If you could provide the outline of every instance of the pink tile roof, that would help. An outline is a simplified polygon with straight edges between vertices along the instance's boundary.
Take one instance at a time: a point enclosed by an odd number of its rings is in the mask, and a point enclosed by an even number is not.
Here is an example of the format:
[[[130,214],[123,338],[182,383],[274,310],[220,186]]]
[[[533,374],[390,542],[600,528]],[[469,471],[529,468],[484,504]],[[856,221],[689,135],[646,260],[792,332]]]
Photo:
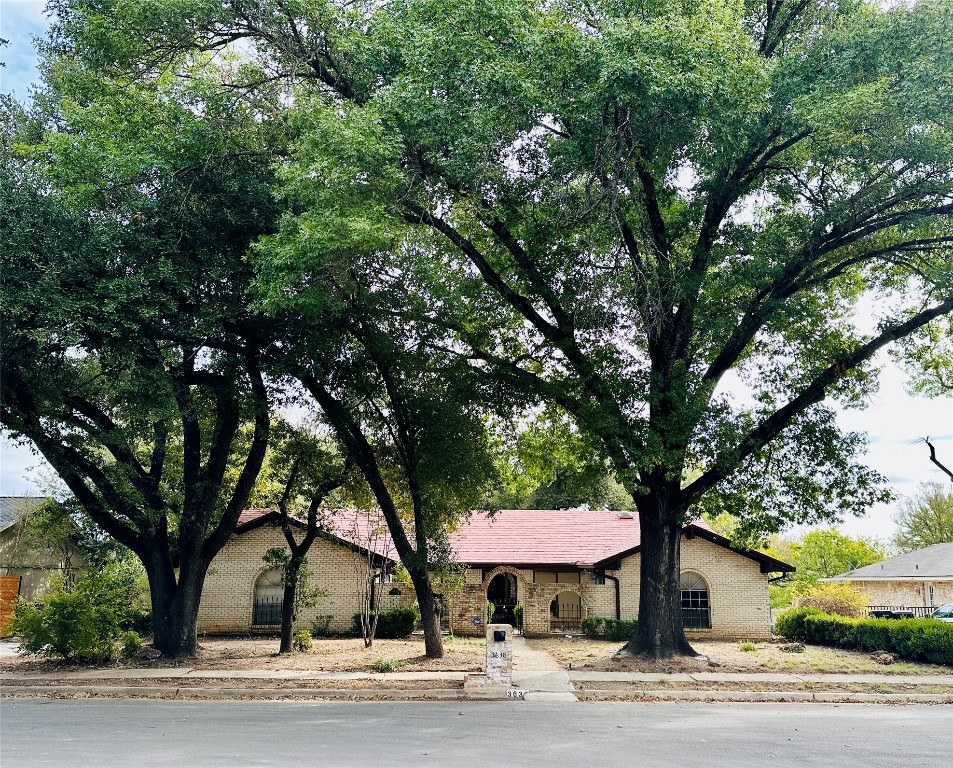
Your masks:
[[[458,562],[469,565],[558,565],[589,567],[631,551],[640,545],[639,514],[606,511],[558,510],[502,510],[491,516],[484,512],[473,512],[450,537],[450,543]],[[321,527],[337,539],[395,561],[398,559],[392,540],[378,512],[353,509],[322,509]],[[278,513],[271,509],[247,509],[239,517],[239,534],[265,523],[268,516],[277,523]],[[693,529],[726,545],[728,541],[712,533],[708,525],[701,520],[692,522]],[[747,555],[777,565],[772,570],[794,569],[759,553],[744,551]]]
[[[336,538],[365,550],[369,550],[382,557],[397,561],[397,554],[391,538],[381,515],[376,510],[340,509],[320,509],[318,519],[319,527]],[[241,526],[255,523],[272,514],[278,521],[278,511],[271,509],[247,509],[241,513],[238,523],[240,533]]]
[[[640,545],[640,531],[637,513],[622,513],[606,511],[555,510],[501,510],[492,516],[482,512],[474,512],[449,539],[458,560],[468,564],[536,564],[589,566]]]

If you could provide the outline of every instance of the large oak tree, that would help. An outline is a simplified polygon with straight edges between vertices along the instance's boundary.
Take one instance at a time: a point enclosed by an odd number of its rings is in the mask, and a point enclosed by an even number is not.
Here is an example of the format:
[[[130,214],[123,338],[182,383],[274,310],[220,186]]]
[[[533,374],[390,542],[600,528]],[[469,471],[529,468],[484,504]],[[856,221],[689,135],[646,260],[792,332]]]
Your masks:
[[[230,537],[258,476],[268,441],[270,396],[259,352],[232,329],[251,314],[247,290],[252,274],[244,256],[250,242],[273,226],[275,206],[269,192],[268,152],[258,139],[253,116],[196,83],[183,88],[114,88],[62,63],[48,75],[51,85],[30,117],[12,101],[4,104],[0,177],[3,356],[0,414],[3,428],[43,455],[93,522],[140,558],[150,581],[154,646],[167,656],[195,655],[198,605],[209,563]]]
[[[642,539],[640,618],[631,650],[658,656],[691,651],[681,627],[677,587],[680,525],[696,511],[715,505],[744,513],[752,525],[770,529],[786,519],[816,519],[857,510],[883,496],[879,477],[855,462],[863,438],[839,433],[828,399],[859,405],[876,386],[876,354],[898,339],[929,333],[953,308],[950,250],[953,201],[951,1],[923,0],[889,9],[859,0],[823,3],[800,0],[671,2],[488,0],[403,0],[387,3],[275,0],[187,3],[63,1],[64,29],[91,64],[144,79],[162,77],[168,60],[185,52],[236,50],[247,61],[221,84],[252,99],[278,82],[287,89],[284,107],[300,124],[300,141],[284,166],[284,180],[310,200],[300,214],[298,261],[320,260],[329,249],[341,254],[390,251],[399,269],[415,275],[427,320],[447,334],[441,342],[491,379],[558,404],[601,444],[640,512]],[[872,307],[873,323],[859,321],[860,307]]]

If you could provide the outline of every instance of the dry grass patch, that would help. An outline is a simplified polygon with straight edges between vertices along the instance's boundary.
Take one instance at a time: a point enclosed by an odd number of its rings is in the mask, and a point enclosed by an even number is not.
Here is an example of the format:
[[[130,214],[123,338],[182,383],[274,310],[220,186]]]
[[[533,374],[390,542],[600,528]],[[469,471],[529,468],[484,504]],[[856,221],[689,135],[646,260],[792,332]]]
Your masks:
[[[704,691],[803,692],[874,693],[914,693],[947,694],[953,693],[953,685],[869,684],[863,683],[759,682],[693,681],[663,681],[645,682],[610,681],[604,682],[574,681],[574,686],[577,691],[619,691],[630,692],[644,690],[674,690],[685,691],[700,690]]]
[[[3,658],[0,668],[4,672],[49,673],[95,669],[182,667],[197,669],[248,670],[288,670],[344,672],[375,672],[374,665],[382,661],[398,661],[400,671],[482,671],[485,655],[485,646],[481,639],[444,637],[445,656],[441,659],[425,658],[423,637],[398,640],[376,640],[371,648],[367,649],[360,638],[315,638],[311,652],[278,655],[278,638],[200,638],[198,656],[175,660],[161,658],[124,660],[102,665],[79,665],[28,657]]]
[[[742,651],[738,641],[697,641],[692,643],[693,649],[712,661],[684,657],[661,661],[615,656],[623,644],[578,636],[570,639],[562,637],[531,639],[527,641],[530,645],[548,651],[564,668],[576,670],[660,673],[734,672],[745,673],[773,672],[805,674],[837,673],[842,674],[908,674],[953,675],[953,667],[911,662],[900,662],[884,665],[874,662],[866,652],[807,645],[803,653],[784,653],[777,645],[765,642],[756,642],[754,650]]]

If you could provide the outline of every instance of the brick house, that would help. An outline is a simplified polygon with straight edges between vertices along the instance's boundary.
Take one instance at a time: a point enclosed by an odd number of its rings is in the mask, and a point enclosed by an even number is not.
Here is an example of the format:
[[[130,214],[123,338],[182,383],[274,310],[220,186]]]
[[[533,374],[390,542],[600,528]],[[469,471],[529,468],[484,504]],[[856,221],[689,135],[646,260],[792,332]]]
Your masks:
[[[463,592],[451,604],[451,625],[458,634],[480,634],[488,603],[493,603],[495,621],[512,621],[521,613],[524,632],[528,635],[578,631],[582,619],[591,616],[627,619],[638,618],[640,569],[640,531],[637,513],[570,510],[504,510],[491,517],[477,512],[450,538],[458,560],[468,565]],[[683,622],[689,638],[768,638],[772,634],[768,586],[769,574],[793,572],[794,567],[756,551],[740,549],[699,522],[685,525],[681,539],[681,587]]]
[[[447,619],[455,634],[482,635],[490,602],[494,608],[493,620],[517,623],[518,615],[527,636],[576,631],[586,616],[633,619],[638,615],[640,551],[639,523],[635,513],[569,510],[503,510],[492,516],[477,511],[450,536],[456,559],[466,567],[463,589],[449,601]],[[795,568],[759,552],[737,548],[699,522],[684,527],[681,542],[681,590],[685,625],[690,638],[767,638],[771,633],[768,581],[771,573],[791,573]],[[242,515],[236,534],[212,563],[199,614],[199,631],[242,632],[274,629],[274,614],[265,607],[280,595],[280,581],[263,569],[262,555],[268,547],[284,545],[275,511],[250,509]],[[357,607],[355,574],[373,567],[382,582],[380,605],[386,608],[414,601],[411,585],[388,582],[397,561],[388,536],[370,536],[368,531],[380,531],[369,523],[367,513],[339,509],[328,515],[325,536],[314,543],[309,559],[313,582],[327,591],[325,600],[302,617],[304,627],[311,623],[337,631],[347,631]]]
[[[198,617],[198,632],[220,633],[275,632],[280,625],[282,590],[281,574],[268,569],[262,557],[269,548],[287,546],[279,525],[280,515],[276,510],[252,509],[242,512],[235,534],[212,561],[205,582]],[[313,543],[308,556],[311,586],[324,591],[316,604],[303,610],[299,616],[299,625],[333,633],[350,632],[354,614],[359,610],[358,581],[371,570],[377,574],[379,581],[387,582],[398,562],[390,539],[373,514],[358,510],[323,510],[322,533]],[[387,583],[380,588],[380,608],[390,608],[415,602],[410,585]],[[292,520],[300,528],[305,524]]]
[[[917,615],[925,616],[931,614],[934,608],[953,601],[953,541],[934,545],[907,553],[832,577],[820,579],[822,582],[847,583],[868,597],[871,609],[888,608],[911,610]]]

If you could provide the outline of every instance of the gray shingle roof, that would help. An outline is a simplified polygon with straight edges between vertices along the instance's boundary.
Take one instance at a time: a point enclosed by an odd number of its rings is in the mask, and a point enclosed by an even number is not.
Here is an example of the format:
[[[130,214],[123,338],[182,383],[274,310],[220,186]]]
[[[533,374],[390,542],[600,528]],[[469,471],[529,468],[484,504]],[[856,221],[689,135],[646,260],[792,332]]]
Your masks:
[[[35,509],[49,499],[41,497],[0,496],[0,531],[4,530],[22,517]]]
[[[913,552],[904,554],[827,579],[822,581],[906,580],[953,580],[953,542],[936,544]]]

